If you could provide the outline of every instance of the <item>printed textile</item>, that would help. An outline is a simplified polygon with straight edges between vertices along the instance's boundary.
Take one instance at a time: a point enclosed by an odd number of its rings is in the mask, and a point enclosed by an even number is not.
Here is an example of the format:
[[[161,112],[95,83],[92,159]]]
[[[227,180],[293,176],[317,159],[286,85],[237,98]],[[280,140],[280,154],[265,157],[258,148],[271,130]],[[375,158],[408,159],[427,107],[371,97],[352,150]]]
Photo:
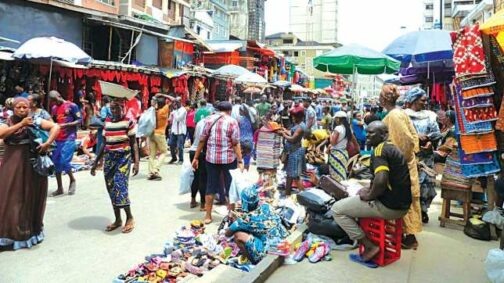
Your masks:
[[[486,60],[483,47],[483,43],[479,29],[479,23],[474,25],[465,27],[459,31],[457,38],[454,44],[454,55],[453,59],[455,66],[456,78],[474,75],[485,74],[487,73]]]
[[[485,107],[481,107],[466,109],[464,109],[464,114],[468,123],[476,123],[488,121],[495,121],[497,118],[497,112],[494,106],[492,105],[493,106]]]
[[[497,143],[496,138],[494,132],[484,133],[486,134],[472,135],[460,135],[460,142],[462,150],[467,154],[496,151],[497,149]]]

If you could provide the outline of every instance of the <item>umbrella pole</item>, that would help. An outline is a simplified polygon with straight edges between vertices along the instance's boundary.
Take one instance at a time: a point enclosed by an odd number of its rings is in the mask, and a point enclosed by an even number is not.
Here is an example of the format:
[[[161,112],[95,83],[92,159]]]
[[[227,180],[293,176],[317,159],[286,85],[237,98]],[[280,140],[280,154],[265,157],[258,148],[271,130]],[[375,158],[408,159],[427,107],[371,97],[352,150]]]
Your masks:
[[[357,77],[357,68],[354,64],[353,68],[352,89],[352,95],[350,107],[350,112],[351,116],[350,119],[352,119],[355,105],[354,106],[355,93],[357,85],[357,81],[356,83]]]
[[[46,106],[47,111],[49,111],[49,94],[51,86],[52,74],[53,64],[53,60],[51,56],[50,61],[50,67],[48,79],[47,86],[47,93],[45,98]]]

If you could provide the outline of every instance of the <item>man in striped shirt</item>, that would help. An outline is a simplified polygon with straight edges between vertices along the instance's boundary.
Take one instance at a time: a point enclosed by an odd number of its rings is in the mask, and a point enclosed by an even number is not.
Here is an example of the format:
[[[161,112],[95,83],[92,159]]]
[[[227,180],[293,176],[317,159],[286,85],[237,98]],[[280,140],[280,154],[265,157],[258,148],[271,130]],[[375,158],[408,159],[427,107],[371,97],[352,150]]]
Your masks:
[[[211,213],[215,194],[225,185],[226,193],[226,200],[231,183],[231,175],[229,171],[237,168],[237,166],[243,171],[243,162],[240,145],[240,133],[238,123],[235,119],[231,117],[232,105],[228,102],[221,102],[216,106],[219,112],[207,118],[205,124],[192,164],[193,168],[197,169],[199,165],[198,158],[202,151],[206,150],[207,186],[205,201],[206,211],[205,224],[212,223],[212,217]],[[220,183],[224,175],[224,184]]]

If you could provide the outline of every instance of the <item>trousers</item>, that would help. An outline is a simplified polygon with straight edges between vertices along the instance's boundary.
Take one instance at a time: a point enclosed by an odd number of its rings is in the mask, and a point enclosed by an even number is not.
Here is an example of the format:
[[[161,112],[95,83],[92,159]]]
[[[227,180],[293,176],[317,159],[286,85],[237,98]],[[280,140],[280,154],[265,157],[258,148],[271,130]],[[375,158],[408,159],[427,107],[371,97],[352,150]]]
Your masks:
[[[158,174],[167,154],[167,146],[166,139],[165,135],[161,134],[152,134],[149,138],[149,157],[148,168],[150,174]],[[158,152],[161,154],[157,157]]]

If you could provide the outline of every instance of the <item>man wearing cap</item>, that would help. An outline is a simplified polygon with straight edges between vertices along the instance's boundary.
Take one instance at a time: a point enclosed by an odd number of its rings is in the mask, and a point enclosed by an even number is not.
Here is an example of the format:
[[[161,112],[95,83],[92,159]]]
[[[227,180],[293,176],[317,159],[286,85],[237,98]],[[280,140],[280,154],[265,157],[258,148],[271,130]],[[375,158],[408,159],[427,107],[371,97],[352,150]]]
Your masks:
[[[206,211],[205,224],[212,223],[212,216],[211,214],[215,195],[225,185],[226,193],[225,191],[226,199],[231,183],[231,175],[229,171],[234,169],[238,166],[243,172],[244,167],[240,145],[240,134],[238,122],[231,117],[232,106],[230,102],[225,101],[218,103],[217,108],[218,112],[208,117],[205,121],[205,125],[197,148],[192,161],[193,168],[197,171],[199,164],[198,158],[206,145],[206,150],[207,186],[205,200]],[[222,184],[221,179],[222,174],[224,177],[224,184]]]
[[[312,130],[312,131],[317,129],[316,111],[314,109],[311,105],[312,100],[308,97],[304,97],[306,98],[303,98],[303,105],[305,112],[305,123],[308,129]]]

